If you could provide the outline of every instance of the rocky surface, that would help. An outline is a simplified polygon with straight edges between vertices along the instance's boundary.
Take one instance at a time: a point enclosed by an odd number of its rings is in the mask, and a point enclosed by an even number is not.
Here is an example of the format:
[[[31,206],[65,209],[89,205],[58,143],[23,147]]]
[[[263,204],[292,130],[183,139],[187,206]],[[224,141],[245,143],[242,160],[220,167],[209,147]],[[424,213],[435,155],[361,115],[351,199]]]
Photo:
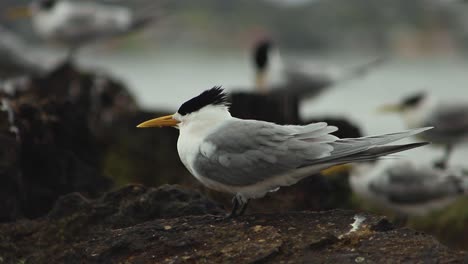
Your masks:
[[[7,263],[18,263],[25,260],[29,263],[46,263],[54,257],[62,254],[71,246],[94,238],[98,234],[102,234],[106,231],[134,226],[146,221],[166,217],[177,217],[187,215],[218,214],[224,212],[220,206],[202,196],[198,193],[175,186],[164,185],[158,188],[148,188],[141,185],[129,185],[118,190],[107,193],[95,200],[90,200],[78,193],[67,194],[58,199],[53,208],[46,216],[35,220],[22,220],[9,224],[0,224],[0,259]],[[54,262],[59,263],[58,257]]]
[[[17,84],[20,88],[8,90],[3,87],[1,125],[1,136],[3,144],[1,159],[2,168],[1,173],[7,184],[1,184],[0,191],[7,202],[0,204],[0,221],[14,220],[19,217],[36,217],[48,211],[58,197],[71,191],[81,191],[94,196],[109,185],[109,181],[100,175],[98,165],[101,153],[100,144],[92,135],[89,125],[86,110],[70,100],[51,94],[47,96],[39,96],[49,89],[65,89],[66,86],[58,88],[54,83],[55,77],[52,75],[44,77],[34,77],[29,80]]]
[[[0,221],[8,221],[23,217],[32,218],[40,216],[48,212],[55,201],[59,196],[76,191],[92,196],[96,196],[111,187],[111,180],[103,175],[103,159],[111,139],[107,137],[114,121],[121,115],[130,114],[135,110],[135,102],[121,83],[99,73],[80,72],[72,65],[67,63],[46,74],[30,76],[20,81],[12,82],[3,85],[1,91],[0,139],[3,147],[0,159],[2,182],[0,190],[4,202],[0,203]]]
[[[283,262],[294,263],[394,263],[398,262],[443,263],[459,263],[467,260],[467,253],[447,249],[430,236],[407,229],[397,229],[384,218],[367,214],[357,214],[351,211],[338,210],[319,212],[293,212],[277,214],[252,214],[233,219],[224,218],[224,211],[215,203],[195,192],[168,185],[155,189],[137,185],[132,185],[106,194],[97,200],[89,200],[76,193],[61,197],[48,215],[33,221],[25,220],[0,225],[0,258],[3,263],[279,263]]]

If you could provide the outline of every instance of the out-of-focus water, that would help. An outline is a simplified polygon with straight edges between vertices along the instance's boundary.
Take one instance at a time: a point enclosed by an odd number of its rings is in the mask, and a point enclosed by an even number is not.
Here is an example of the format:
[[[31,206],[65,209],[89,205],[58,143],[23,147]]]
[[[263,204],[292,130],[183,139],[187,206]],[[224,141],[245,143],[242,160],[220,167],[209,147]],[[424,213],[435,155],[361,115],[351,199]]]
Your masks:
[[[468,103],[468,62],[462,57],[442,58],[392,59],[362,78],[342,83],[319,97],[305,101],[301,108],[302,117],[308,117],[330,115],[345,116],[361,125],[366,134],[391,133],[405,128],[398,116],[377,114],[376,108],[383,103],[394,102],[407,95],[422,90],[426,90],[446,100],[464,100]],[[250,89],[253,78],[248,53],[220,51],[216,50],[196,51],[181,51],[157,50],[138,52],[100,55],[96,52],[88,52],[80,56],[80,64],[100,67],[120,78],[130,87],[143,107],[153,109],[166,109],[173,113],[181,103],[202,91],[215,85],[223,85],[227,90],[240,89]],[[300,54],[299,58],[305,62],[319,61],[328,65],[342,66],[364,62],[372,57],[352,56],[325,57]],[[427,160],[440,157],[441,150],[432,146],[406,152],[400,155],[417,160]],[[457,149],[451,163],[468,166],[467,156],[468,151],[466,147]]]

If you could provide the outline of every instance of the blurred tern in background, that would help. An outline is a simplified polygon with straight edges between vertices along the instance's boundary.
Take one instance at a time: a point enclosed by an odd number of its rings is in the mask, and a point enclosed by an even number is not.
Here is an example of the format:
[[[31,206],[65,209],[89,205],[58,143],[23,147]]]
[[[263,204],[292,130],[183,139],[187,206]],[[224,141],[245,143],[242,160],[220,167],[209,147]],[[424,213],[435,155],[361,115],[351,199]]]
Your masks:
[[[426,142],[400,145],[385,145],[427,130],[431,128],[422,128],[402,132],[369,137],[340,139],[330,134],[339,129],[322,122],[303,125],[288,125],[284,126],[262,121],[237,119],[231,116],[229,111],[225,92],[219,87],[214,87],[182,104],[175,114],[154,119],[141,123],[138,127],[156,127],[171,126],[180,129],[177,147],[180,158],[187,169],[206,187],[222,192],[234,194],[232,210],[230,216],[242,215],[250,199],[262,197],[269,192],[276,191],[279,187],[292,185],[304,178],[336,165],[353,162],[374,160],[382,156],[426,145]]]
[[[271,40],[267,39],[263,39],[255,45],[252,56],[255,69],[255,85],[258,92],[263,93],[285,93],[294,95],[303,98],[313,97],[321,93],[332,86],[340,82],[363,76],[369,71],[383,62],[383,58],[377,58],[364,64],[352,67],[348,69],[324,69],[323,65],[314,65],[315,67],[306,67],[296,62],[290,62],[283,64],[279,51]]]
[[[453,149],[454,145],[468,140],[468,103],[446,102],[441,102],[432,96],[426,93],[418,93],[406,98],[397,104],[391,105],[384,105],[379,110],[383,112],[393,112],[400,113],[408,128],[414,128],[422,126],[432,126],[435,128],[418,135],[422,138],[433,143],[445,145],[445,154],[442,160],[436,164],[440,167],[446,167]]]
[[[349,180],[352,190],[359,196],[369,202],[380,205],[388,209],[395,211],[400,216],[423,216],[435,210],[442,209],[450,204],[463,195],[468,195],[468,173],[460,169],[445,169],[435,168],[430,165],[417,164],[407,160],[394,160],[389,163],[380,164],[364,163],[354,165]]]
[[[26,16],[31,16],[33,28],[38,35],[42,38],[49,41],[57,42],[68,47],[70,56],[84,45],[94,41],[128,33],[143,27],[155,19],[155,16],[137,16],[130,8],[107,4],[103,4],[86,1],[60,0],[35,0],[27,7],[20,7],[12,8],[7,11],[9,18],[15,18]]]

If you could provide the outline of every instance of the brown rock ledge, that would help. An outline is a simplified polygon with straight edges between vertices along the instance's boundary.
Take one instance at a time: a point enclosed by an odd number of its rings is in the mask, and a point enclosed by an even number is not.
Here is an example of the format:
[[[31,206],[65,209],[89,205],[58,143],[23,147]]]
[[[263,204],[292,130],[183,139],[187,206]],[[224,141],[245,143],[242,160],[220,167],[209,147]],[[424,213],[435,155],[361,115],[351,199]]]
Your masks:
[[[400,263],[461,263],[468,260],[466,252],[452,250],[442,245],[431,236],[405,228],[396,228],[383,217],[342,210],[318,212],[294,212],[278,214],[260,214],[248,215],[233,219],[224,219],[219,207],[196,192],[167,185],[157,189],[134,185],[106,194],[97,200],[88,200],[76,193],[62,197],[48,216],[33,221],[25,220],[0,225],[0,260],[4,263],[283,263]]]

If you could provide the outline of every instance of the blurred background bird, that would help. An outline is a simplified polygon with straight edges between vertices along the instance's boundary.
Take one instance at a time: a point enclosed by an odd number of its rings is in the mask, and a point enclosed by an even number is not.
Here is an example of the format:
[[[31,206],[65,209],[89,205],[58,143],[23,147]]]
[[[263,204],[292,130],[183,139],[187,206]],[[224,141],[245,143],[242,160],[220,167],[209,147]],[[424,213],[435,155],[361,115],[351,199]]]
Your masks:
[[[370,204],[382,209],[388,209],[396,213],[399,222],[404,224],[408,216],[425,216],[435,211],[443,209],[464,195],[468,195],[468,172],[460,168],[454,168],[442,169],[428,164],[418,163],[400,159],[401,160],[382,160],[376,164],[368,163],[360,163],[353,166],[349,181],[352,191],[365,201]]]
[[[423,126],[432,126],[435,128],[420,135],[424,139],[434,143],[443,145],[445,149],[444,157],[438,162],[438,166],[442,167],[446,167],[454,147],[468,140],[468,102],[452,101],[448,101],[444,102],[439,100],[435,97],[427,93],[421,92],[405,98],[400,103],[391,105],[384,105],[379,109],[383,112],[393,112],[400,113],[408,128],[413,128]]]
[[[58,0],[34,0],[27,6],[12,8],[7,11],[8,15],[13,19],[23,16],[30,16],[32,25],[36,34],[47,41],[60,43],[69,49],[68,57],[71,58],[78,49],[85,45],[95,41],[130,33],[143,27],[156,20],[156,14],[149,14],[144,16],[136,14],[129,8],[112,4],[104,4],[88,1]]]
[[[327,89],[341,82],[363,76],[384,62],[384,57],[379,57],[360,65],[355,65],[345,68],[333,67],[317,64],[310,64],[306,68],[303,62],[297,61],[290,61],[284,62],[280,54],[279,49],[271,39],[267,38],[263,38],[256,43],[253,49],[252,60],[255,70],[255,86],[258,92],[263,93],[274,93],[294,95],[302,99],[313,97],[318,95]]]

